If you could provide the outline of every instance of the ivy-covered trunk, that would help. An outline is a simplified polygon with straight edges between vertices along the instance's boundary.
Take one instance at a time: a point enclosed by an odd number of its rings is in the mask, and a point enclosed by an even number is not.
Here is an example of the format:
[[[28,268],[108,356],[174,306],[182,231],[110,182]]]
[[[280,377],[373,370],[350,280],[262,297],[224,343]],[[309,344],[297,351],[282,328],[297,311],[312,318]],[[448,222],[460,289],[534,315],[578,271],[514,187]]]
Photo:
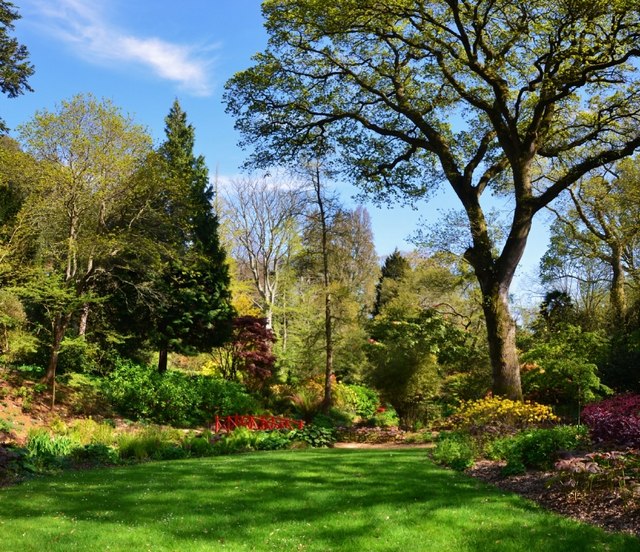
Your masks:
[[[509,309],[507,290],[497,285],[483,293],[483,309],[485,317],[488,339],[489,351],[493,373],[493,393],[514,400],[522,400],[522,394],[519,362],[516,345],[516,326]]]
[[[612,279],[610,293],[610,302],[614,327],[614,330],[620,329],[625,325],[627,306],[625,288],[625,275],[622,263],[622,252],[620,247],[613,246],[612,249],[612,260],[611,264],[612,270]]]

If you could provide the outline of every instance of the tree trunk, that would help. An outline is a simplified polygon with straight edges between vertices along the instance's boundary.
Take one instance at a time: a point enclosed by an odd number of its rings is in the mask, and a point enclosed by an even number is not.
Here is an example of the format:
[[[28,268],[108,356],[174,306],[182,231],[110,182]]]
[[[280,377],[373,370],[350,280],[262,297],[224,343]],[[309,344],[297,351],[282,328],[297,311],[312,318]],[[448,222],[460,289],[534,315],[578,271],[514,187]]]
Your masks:
[[[90,310],[89,304],[85,303],[82,308],[80,315],[79,325],[78,332],[79,336],[85,336],[87,331],[88,323],[88,318]]]
[[[611,264],[613,274],[610,292],[610,304],[613,317],[614,330],[621,329],[625,323],[627,306],[625,288],[625,276],[624,269],[622,265],[622,255],[619,248],[612,248],[613,257]]]
[[[493,373],[493,394],[503,396],[513,400],[522,400],[522,394],[519,363],[516,346],[516,325],[509,311],[507,290],[496,285],[489,290],[483,292],[483,309],[485,317],[488,337],[489,351]]]
[[[328,241],[328,232],[327,217],[321,188],[320,169],[319,164],[315,165],[315,173],[314,184],[321,225],[321,246],[323,277],[323,284],[325,299],[325,370],[324,393],[322,408],[324,413],[328,413],[332,403],[333,354],[332,321],[332,300],[330,290],[329,260]]]
[[[511,230],[499,257],[495,258],[493,252],[493,245],[484,216],[478,202],[473,202],[467,210],[473,237],[473,247],[469,248],[465,254],[465,259],[472,265],[481,289],[482,299],[493,378],[492,390],[494,394],[514,400],[522,400],[520,369],[516,345],[516,326],[509,309],[508,300],[509,289],[516,269],[522,257],[530,230],[534,212],[530,206],[518,206],[515,211]]]
[[[53,409],[55,402],[55,380],[61,343],[64,337],[70,317],[67,315],[63,315],[57,314],[54,320],[53,327],[53,340],[50,358],[45,377],[45,383],[50,386],[52,395],[51,409]]]
[[[159,349],[158,372],[160,373],[164,373],[167,371],[168,363],[168,349],[165,345]]]

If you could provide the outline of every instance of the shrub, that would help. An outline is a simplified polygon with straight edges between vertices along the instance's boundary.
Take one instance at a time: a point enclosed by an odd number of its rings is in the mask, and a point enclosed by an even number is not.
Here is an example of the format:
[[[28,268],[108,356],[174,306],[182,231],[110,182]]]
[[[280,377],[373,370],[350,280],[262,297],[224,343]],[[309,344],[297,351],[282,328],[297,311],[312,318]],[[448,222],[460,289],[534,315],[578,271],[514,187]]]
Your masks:
[[[293,432],[287,432],[271,431],[269,432],[260,432],[260,437],[257,443],[257,450],[278,450],[290,448]]]
[[[163,460],[177,460],[187,458],[189,457],[189,451],[182,446],[178,444],[169,444],[162,447],[155,452],[152,459]]]
[[[314,448],[322,448],[332,446],[336,440],[336,434],[334,429],[312,424],[308,424],[301,430],[294,430],[292,437],[293,440],[303,442]]]
[[[583,422],[589,427],[592,439],[596,442],[604,442],[629,446],[640,446],[640,395],[634,394],[625,394],[616,396],[599,402],[586,405],[583,410],[581,417]]]
[[[69,437],[80,444],[85,445],[98,444],[108,446],[115,444],[116,440],[114,428],[107,423],[101,423],[89,418],[84,419],[79,419],[72,422],[70,426],[60,428],[60,433]]]
[[[213,455],[215,451],[213,446],[211,442],[206,437],[201,436],[197,437],[193,437],[188,439],[183,443],[183,447],[188,451],[190,456],[195,457],[204,457]]]
[[[603,352],[606,348],[606,339],[599,332],[584,332],[580,327],[568,325],[551,334],[547,340],[537,340],[532,348],[522,355],[522,360],[526,363],[522,375],[522,387],[526,395],[545,404],[583,404],[612,393],[611,389],[601,383],[598,374],[598,368],[593,359],[597,359],[603,356]]]
[[[0,437],[1,439],[4,435],[9,436],[12,432],[14,428],[14,426],[12,422],[8,420],[1,418],[0,419]]]
[[[114,370],[104,381],[104,391],[111,403],[120,413],[133,419],[140,419],[180,426],[207,425],[215,415],[244,414],[255,410],[256,403],[243,386],[237,383],[202,375],[192,376],[175,371],[171,371],[161,374],[153,368],[119,360]]]
[[[549,429],[533,429],[522,431],[516,435],[497,440],[489,445],[487,455],[492,458],[506,460],[507,464],[505,471],[512,474],[521,473],[527,468],[543,470],[549,470],[558,458],[559,453],[583,447],[589,443],[588,430],[583,426],[559,426]]]
[[[71,453],[71,460],[76,466],[89,467],[104,466],[115,465],[119,463],[119,455],[117,450],[113,447],[102,444],[90,444],[74,449]]]
[[[389,405],[385,405],[387,406],[379,408],[377,412],[368,420],[367,424],[373,427],[390,428],[399,426],[399,420],[398,415],[393,407]]]
[[[463,402],[456,413],[450,418],[455,428],[468,430],[474,433],[488,432],[493,433],[513,433],[524,428],[547,426],[560,420],[554,415],[550,407],[532,402],[521,402],[499,397],[487,397],[476,401]]]
[[[230,454],[255,450],[259,449],[259,443],[262,437],[260,432],[251,430],[245,427],[238,427],[214,444],[214,449],[217,454]]]
[[[436,445],[431,454],[432,459],[437,463],[451,468],[457,471],[463,471],[473,465],[475,454],[473,442],[471,438],[467,433],[461,432],[442,432],[437,439]]]
[[[12,445],[6,445],[0,444],[0,483],[7,482],[14,480],[22,474],[26,472],[32,471],[31,465],[28,459],[28,449],[16,447]]]
[[[377,392],[367,387],[359,385],[351,385],[339,383],[335,387],[336,403],[339,408],[352,412],[353,414],[362,418],[369,418],[373,416],[380,405],[380,400]]]

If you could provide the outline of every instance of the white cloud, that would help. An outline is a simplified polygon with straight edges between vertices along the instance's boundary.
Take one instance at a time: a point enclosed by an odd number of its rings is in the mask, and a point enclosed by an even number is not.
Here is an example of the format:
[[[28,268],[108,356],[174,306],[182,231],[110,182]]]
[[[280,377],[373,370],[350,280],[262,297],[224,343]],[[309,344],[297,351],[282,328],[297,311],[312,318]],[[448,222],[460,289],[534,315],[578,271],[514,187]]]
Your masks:
[[[193,45],[171,43],[156,37],[144,37],[131,34],[109,24],[108,19],[100,8],[100,3],[95,0],[30,0],[35,9],[34,14],[48,31],[63,41],[73,45],[73,49],[76,54],[91,62],[112,62],[138,64],[150,69],[157,77],[177,83],[182,90],[197,96],[208,96],[211,92],[209,72],[212,60],[210,53],[214,46],[210,45],[206,48]]]

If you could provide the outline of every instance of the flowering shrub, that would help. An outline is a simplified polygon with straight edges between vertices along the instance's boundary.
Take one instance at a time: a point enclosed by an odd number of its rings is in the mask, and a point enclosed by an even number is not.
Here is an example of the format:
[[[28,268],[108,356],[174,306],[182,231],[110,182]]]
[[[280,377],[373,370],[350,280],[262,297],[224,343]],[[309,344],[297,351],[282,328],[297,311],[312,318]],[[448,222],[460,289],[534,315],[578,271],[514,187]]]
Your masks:
[[[499,397],[487,397],[479,400],[463,402],[452,418],[455,427],[459,429],[466,429],[472,432],[475,430],[491,428],[503,432],[514,432],[525,428],[547,426],[560,420],[554,415],[550,407],[532,402],[521,402]]]
[[[586,405],[582,412],[582,420],[590,429],[592,439],[597,442],[618,443],[616,444],[636,446],[640,445],[640,395],[632,394],[614,396],[601,402]]]

